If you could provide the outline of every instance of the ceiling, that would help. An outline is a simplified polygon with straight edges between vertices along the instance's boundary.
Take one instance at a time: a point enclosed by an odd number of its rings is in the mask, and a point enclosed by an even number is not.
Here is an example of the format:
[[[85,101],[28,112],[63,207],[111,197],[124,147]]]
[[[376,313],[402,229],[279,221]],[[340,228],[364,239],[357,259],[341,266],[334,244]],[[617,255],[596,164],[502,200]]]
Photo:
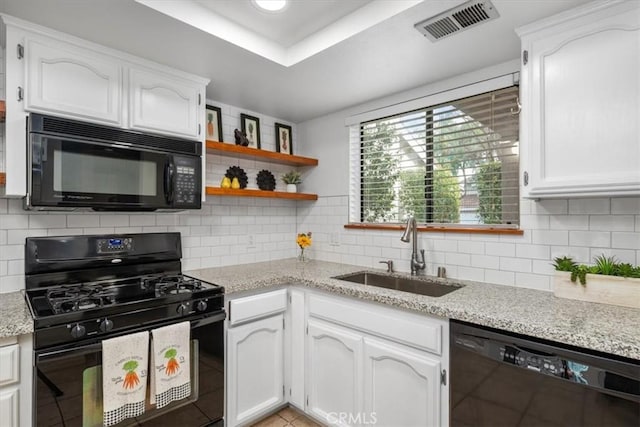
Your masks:
[[[133,0],[0,0],[0,11],[39,24],[211,79],[207,92],[207,98],[296,123],[378,98],[519,57],[520,43],[513,29],[580,4],[585,0],[492,0],[501,17],[432,44],[412,27],[416,23],[462,3],[462,0],[426,0],[348,37],[288,67],[159,12]],[[281,17],[257,12],[248,0],[188,0],[216,13],[230,23],[250,28],[257,38],[289,50],[333,26],[374,4],[396,3],[396,0],[362,1],[358,0],[326,1],[331,7],[323,7],[326,0],[294,0]],[[293,14],[285,32],[275,28],[288,12]]]

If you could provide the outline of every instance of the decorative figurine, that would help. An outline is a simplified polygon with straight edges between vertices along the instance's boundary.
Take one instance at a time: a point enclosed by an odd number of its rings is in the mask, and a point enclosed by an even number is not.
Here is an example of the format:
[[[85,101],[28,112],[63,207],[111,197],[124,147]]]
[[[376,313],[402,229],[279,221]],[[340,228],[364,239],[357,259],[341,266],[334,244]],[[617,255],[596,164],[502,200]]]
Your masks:
[[[234,133],[235,143],[236,145],[247,146],[249,145],[249,141],[247,137],[246,133],[242,132],[235,128]]]

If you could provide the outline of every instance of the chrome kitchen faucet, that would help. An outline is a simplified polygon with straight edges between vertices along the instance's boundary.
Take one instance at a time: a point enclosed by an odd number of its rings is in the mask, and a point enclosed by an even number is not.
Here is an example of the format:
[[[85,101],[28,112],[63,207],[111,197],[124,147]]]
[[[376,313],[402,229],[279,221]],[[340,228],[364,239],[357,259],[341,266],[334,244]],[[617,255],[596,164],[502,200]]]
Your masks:
[[[424,270],[426,266],[425,260],[424,249],[420,249],[421,256],[421,260],[418,256],[417,239],[417,224],[415,219],[413,216],[409,216],[405,230],[400,240],[407,243],[413,238],[412,254],[411,259],[411,275],[417,275],[420,270]]]

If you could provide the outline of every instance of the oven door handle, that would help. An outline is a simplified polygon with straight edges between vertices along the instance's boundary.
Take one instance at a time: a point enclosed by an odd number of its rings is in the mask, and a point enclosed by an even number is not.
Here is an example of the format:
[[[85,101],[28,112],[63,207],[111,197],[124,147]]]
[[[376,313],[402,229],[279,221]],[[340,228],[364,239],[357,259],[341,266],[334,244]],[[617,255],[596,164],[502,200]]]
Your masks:
[[[37,352],[35,358],[36,358],[35,363],[48,359],[61,356],[72,352],[76,356],[94,353],[102,350],[102,342],[98,342],[82,346],[66,349],[62,349],[41,353]],[[226,320],[226,312],[222,311],[222,312],[209,316],[196,319],[190,321],[191,329]],[[146,330],[150,332],[154,329],[172,324],[179,323],[179,322],[174,321],[163,324],[155,325],[152,327],[137,328],[126,333],[134,333]],[[126,335],[125,333],[118,336]]]

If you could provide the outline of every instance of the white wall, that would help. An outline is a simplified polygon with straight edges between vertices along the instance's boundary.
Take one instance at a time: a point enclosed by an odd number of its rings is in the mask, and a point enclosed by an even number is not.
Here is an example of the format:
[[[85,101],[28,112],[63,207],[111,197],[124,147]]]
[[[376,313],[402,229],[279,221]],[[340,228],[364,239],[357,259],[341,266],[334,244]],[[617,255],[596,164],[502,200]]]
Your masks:
[[[521,228],[524,232],[523,236],[469,234],[465,233],[419,233],[419,248],[426,249],[427,274],[434,274],[438,266],[446,266],[448,277],[547,290],[551,290],[552,261],[554,257],[567,255],[582,263],[588,263],[599,254],[614,255],[621,261],[640,265],[640,198],[604,198],[598,199],[551,200],[537,202],[521,199]],[[344,225],[348,223],[349,176],[348,167],[348,128],[344,125],[347,117],[433,94],[445,90],[518,70],[518,62],[514,61],[399,94],[298,124],[298,132],[304,154],[319,158],[319,166],[311,171],[306,181],[309,191],[320,194],[319,202],[298,208],[298,231],[313,231],[314,242],[309,255],[316,259],[354,264],[369,268],[385,268],[379,260],[392,259],[397,271],[410,272],[411,246],[400,241],[401,231],[372,231],[345,229]]]
[[[272,199],[219,197],[208,196],[201,210],[176,213],[109,213],[81,212],[67,213],[45,212],[27,212],[22,209],[22,200],[0,198],[0,293],[24,289],[24,238],[31,236],[41,236],[178,231],[182,234],[183,254],[183,270],[239,264],[295,257],[296,201]],[[283,183],[278,179],[290,167],[207,154],[207,185],[218,186],[227,168],[232,165],[238,165],[244,169],[249,178],[248,188],[257,188],[256,179],[257,172],[262,169],[270,170],[277,178],[277,189],[282,189]],[[259,113],[240,109],[236,107],[211,101],[210,104],[221,107],[223,115],[223,132],[225,141],[233,143],[233,130],[240,127],[239,115],[243,111],[260,119],[262,149],[275,151],[275,137],[274,122],[288,123]],[[292,134],[294,148],[297,141],[295,125]],[[5,142],[0,139],[0,156]]]

